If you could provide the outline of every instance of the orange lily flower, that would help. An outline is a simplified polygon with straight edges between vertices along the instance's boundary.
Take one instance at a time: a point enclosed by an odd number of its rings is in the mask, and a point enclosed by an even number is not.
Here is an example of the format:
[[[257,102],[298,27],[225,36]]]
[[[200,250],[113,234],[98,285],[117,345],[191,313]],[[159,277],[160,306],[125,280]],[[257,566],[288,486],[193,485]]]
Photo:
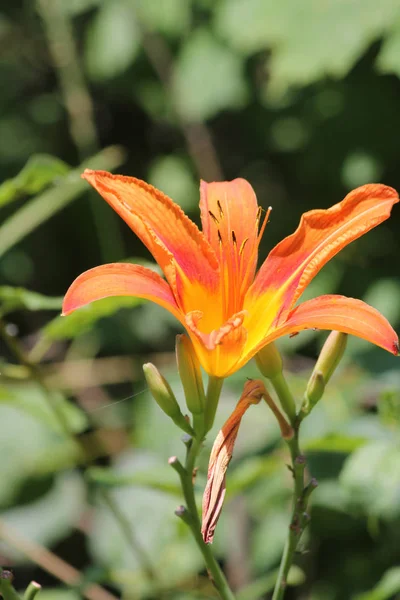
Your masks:
[[[230,182],[209,183],[201,182],[200,193],[202,232],[169,197],[150,185],[137,179],[98,171],[86,170],[83,176],[125,221],[147,247],[163,271],[165,279],[149,269],[133,264],[109,264],[93,268],[79,276],[72,284],[64,298],[63,315],[93,301],[110,296],[131,295],[149,299],[169,310],[187,330],[203,368],[212,376],[225,377],[239,369],[265,345],[282,336],[310,328],[336,330],[359,336],[395,354],[399,352],[397,335],[388,322],[378,311],[359,300],[336,295],[322,296],[295,306],[306,287],[326,262],[347,245],[389,217],[392,206],[400,200],[394,189],[380,184],[365,185],[349,193],[343,201],[326,210],[312,210],[302,216],[298,229],[274,248],[256,274],[259,244],[271,209],[267,209],[264,219],[251,185],[241,178]]]

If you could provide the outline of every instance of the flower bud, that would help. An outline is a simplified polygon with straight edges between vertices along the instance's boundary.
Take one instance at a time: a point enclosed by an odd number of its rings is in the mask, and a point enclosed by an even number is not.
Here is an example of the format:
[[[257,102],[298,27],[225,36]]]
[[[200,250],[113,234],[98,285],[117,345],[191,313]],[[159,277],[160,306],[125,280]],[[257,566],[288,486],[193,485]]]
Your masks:
[[[178,369],[185,395],[187,406],[191,413],[196,414],[200,414],[204,412],[205,402],[205,395],[201,371],[199,362],[191,341],[186,335],[178,335],[176,338],[176,354]]]
[[[143,369],[146,381],[153,397],[162,410],[166,414],[182,429],[191,435],[193,435],[193,431],[190,425],[183,415],[173,392],[169,384],[155,366],[151,363],[143,364]]]
[[[343,356],[347,343],[347,334],[333,330],[329,335],[321,351],[306,389],[305,400],[302,410],[308,414],[315,404],[319,401],[323,394],[327,384]]]
[[[307,385],[306,392],[306,397],[310,406],[310,410],[321,398],[325,390],[325,382],[323,374],[319,371],[314,370]]]
[[[324,378],[325,384],[327,384],[342,358],[346,348],[348,336],[347,334],[337,331],[332,331],[324,344],[315,366],[314,371],[320,371]]]
[[[258,367],[263,376],[269,379],[273,379],[282,372],[282,359],[280,354],[274,343],[270,343],[262,348],[256,355],[255,358]]]

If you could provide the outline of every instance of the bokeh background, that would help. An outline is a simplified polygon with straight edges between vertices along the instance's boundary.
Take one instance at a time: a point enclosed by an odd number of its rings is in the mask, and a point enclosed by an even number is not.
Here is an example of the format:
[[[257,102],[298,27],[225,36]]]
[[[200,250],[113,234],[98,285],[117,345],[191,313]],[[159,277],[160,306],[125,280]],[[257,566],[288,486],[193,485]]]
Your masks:
[[[398,0],[115,0],[4,0],[0,6],[0,304],[2,337],[0,375],[0,563],[14,571],[17,589],[35,577],[45,588],[40,597],[46,600],[73,600],[87,594],[87,582],[98,584],[118,598],[215,598],[190,534],[172,512],[182,501],[176,477],[165,464],[171,454],[183,455],[181,436],[147,394],[140,365],[151,359],[167,375],[178,397],[183,402],[172,353],[178,324],[159,307],[125,298],[102,301],[67,318],[59,318],[61,298],[71,281],[85,269],[106,262],[129,260],[146,264],[151,258],[132,233],[78,176],[86,165],[144,178],[170,195],[198,222],[198,181],[245,177],[253,184],[261,206],[274,208],[261,248],[262,257],[280,239],[294,230],[304,210],[329,207],[358,185],[379,180],[400,190],[400,4]],[[320,480],[311,507],[312,523],[303,540],[287,594],[288,600],[387,600],[400,597],[400,371],[396,358],[359,340],[351,339],[344,359],[323,400],[304,424],[302,441],[311,473]],[[266,407],[258,405],[245,416],[228,476],[227,504],[213,546],[240,600],[269,598],[289,521],[291,479],[278,431]],[[390,220],[349,247],[324,268],[307,290],[307,297],[336,292],[363,299],[382,311],[396,328],[400,323],[399,209]],[[299,399],[326,334],[306,332],[278,344],[285,356],[288,378]],[[226,382],[214,434],[232,410],[247,376],[258,376],[252,363]],[[58,555],[80,572],[72,575],[64,563],[57,577],[46,572],[41,549],[50,548],[50,571]],[[60,425],[53,408],[89,451],[91,465]],[[198,480],[199,499],[204,485],[211,434],[201,458]],[[122,528],[106,501],[115,501],[122,514]],[[107,600],[97,586],[91,598]]]

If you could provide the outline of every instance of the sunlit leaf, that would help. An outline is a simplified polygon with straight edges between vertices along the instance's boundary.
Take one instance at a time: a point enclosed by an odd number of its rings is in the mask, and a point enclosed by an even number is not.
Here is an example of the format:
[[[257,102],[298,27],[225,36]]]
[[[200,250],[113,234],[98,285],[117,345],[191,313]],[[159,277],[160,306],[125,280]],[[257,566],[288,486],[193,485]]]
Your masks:
[[[112,297],[99,300],[81,308],[67,316],[60,316],[49,322],[43,330],[43,334],[51,340],[70,339],[74,338],[92,329],[99,319],[112,315],[122,308],[129,308],[134,307],[141,303],[141,299],[134,297],[127,296],[125,297]]]
[[[332,433],[324,437],[310,440],[303,445],[303,450],[307,452],[325,452],[350,453],[365,444],[367,440],[362,437],[351,436],[340,434]]]
[[[65,175],[71,169],[66,163],[55,157],[43,154],[39,154],[31,157],[17,176],[12,179],[4,181],[0,186],[0,207],[13,201],[18,199],[24,195],[33,195],[40,192],[57,178]]]
[[[2,520],[5,525],[21,533],[27,539],[45,545],[50,545],[63,538],[68,534],[78,521],[84,509],[85,493],[83,479],[76,473],[61,473],[56,477],[55,484],[48,493],[33,502],[21,506],[17,506],[2,512]],[[12,557],[14,562],[23,563],[31,562],[26,555],[20,552],[13,547],[3,542],[2,546],[6,548],[7,556]]]
[[[0,229],[0,256],[2,256],[11,248],[27,235],[78,197],[87,190],[87,183],[81,179],[81,174],[85,167],[92,168],[112,170],[121,163],[123,158],[121,150],[117,147],[108,147],[103,150],[56,182],[54,186],[32,199],[1,224]]]
[[[20,384],[10,387],[0,386],[0,405],[9,405],[17,410],[28,414],[53,431],[64,436],[65,432],[57,415],[60,414],[70,430],[74,433],[80,433],[86,428],[87,424],[86,416],[80,408],[56,392],[52,392],[48,402],[45,398],[42,391],[35,385],[30,382],[26,384]]]
[[[179,112],[185,119],[197,121],[207,119],[226,109],[236,109],[242,107],[246,101],[247,91],[243,70],[244,66],[241,56],[219,42],[207,30],[203,29],[192,33],[177,60],[173,90],[175,103]]]
[[[199,195],[198,186],[195,182],[191,172],[187,163],[183,158],[175,155],[167,155],[169,156],[160,157],[155,160],[150,167],[148,181],[153,185],[168,195],[186,211],[189,211],[195,207],[198,202]]]
[[[376,586],[371,591],[354,596],[351,600],[388,600],[400,591],[400,567],[393,567],[386,572]]]
[[[361,511],[365,514],[385,518],[392,518],[400,515],[400,444],[384,441],[380,441],[369,444],[358,449],[347,459],[340,476],[341,485],[349,497],[349,501],[353,507]]]
[[[14,386],[12,391],[1,387],[0,408],[0,420],[2,424],[1,443],[2,456],[6,456],[7,460],[0,461],[0,505],[3,507],[13,502],[23,485],[30,478],[42,475],[43,471],[42,463],[43,458],[56,460],[56,467],[51,472],[63,469],[67,461],[69,466],[74,465],[77,458],[77,450],[76,445],[65,438],[65,434],[61,432],[59,424],[51,413],[50,407],[46,407],[42,396],[32,384],[23,386]],[[82,426],[83,420],[75,415],[66,421],[78,431]],[[64,410],[65,405],[59,404],[58,408],[62,410],[63,416],[70,415],[69,410]]]
[[[127,518],[126,527],[132,527],[133,534],[141,548],[135,550],[136,544],[130,547],[126,537],[99,494],[90,534],[90,549],[97,561],[111,569],[116,582],[123,584],[129,596],[128,589],[134,590],[136,596],[149,589],[149,581],[142,569],[141,556],[145,553],[150,557],[153,566],[159,575],[162,584],[167,586],[172,585],[198,573],[202,561],[200,553],[190,536],[189,531],[174,514],[177,504],[177,499],[163,492],[138,486],[131,486],[110,490],[113,498]],[[137,450],[119,457],[114,466],[115,471],[121,475],[131,475],[137,471],[151,470],[158,464],[159,459],[150,454]]]
[[[290,0],[224,0],[217,4],[215,22],[218,33],[234,47],[247,55],[264,50],[271,50],[271,57],[268,62],[268,85],[275,91],[283,92],[291,85],[306,85],[325,76],[343,77],[371,44],[395,24],[400,16],[400,6],[396,0],[382,0],[377,11],[375,0],[358,0],[350,2],[346,0],[327,0],[322,3],[318,0],[306,0],[300,3],[294,3]],[[396,50],[398,42],[392,41],[392,48],[388,47],[382,66],[387,70],[397,68]]]
[[[103,2],[100,6],[88,29],[85,46],[85,60],[90,77],[95,80],[106,80],[125,71],[134,60],[140,45],[140,37],[133,6],[129,0],[115,0],[111,2]]]
[[[62,302],[62,297],[50,297],[18,287],[19,288],[8,286],[0,286],[0,311],[3,315],[16,310],[24,309],[32,311],[45,310],[61,310]]]
[[[87,477],[96,484],[113,488],[129,486],[139,486],[164,492],[180,497],[182,497],[182,491],[177,479],[176,474],[167,464],[165,468],[159,467],[153,467],[151,470],[137,471],[131,474],[121,474],[109,468],[95,467],[90,468],[87,472]]]
[[[176,37],[184,34],[187,30],[190,24],[191,16],[191,3],[186,0],[158,0],[154,2],[150,2],[147,0],[139,0],[137,3],[138,16],[141,22],[148,31],[160,33]]]

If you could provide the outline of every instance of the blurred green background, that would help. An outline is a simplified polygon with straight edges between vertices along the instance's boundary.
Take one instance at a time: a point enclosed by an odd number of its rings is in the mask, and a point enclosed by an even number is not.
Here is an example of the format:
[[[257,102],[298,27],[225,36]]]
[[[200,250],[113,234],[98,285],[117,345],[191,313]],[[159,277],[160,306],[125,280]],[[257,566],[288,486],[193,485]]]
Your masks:
[[[180,435],[149,397],[141,373],[141,363],[152,359],[168,376],[180,400],[184,401],[174,365],[174,336],[181,329],[160,307],[125,298],[100,302],[65,319],[59,317],[62,295],[79,272],[101,263],[121,260],[150,261],[150,256],[127,227],[78,176],[86,164],[142,178],[168,193],[198,223],[198,181],[245,177],[251,182],[263,207],[274,206],[261,251],[262,259],[276,242],[294,230],[304,210],[329,207],[358,185],[379,180],[400,190],[400,0],[168,0],[3,0],[0,6],[0,302],[2,338],[0,396],[0,538],[0,564],[14,569],[16,587],[22,589],[32,577],[44,585],[43,600],[72,600],[82,596],[82,582],[95,582],[126,598],[215,598],[192,539],[172,512],[182,500],[174,473],[165,464],[171,454],[183,455]],[[303,443],[311,473],[321,482],[312,502],[312,524],[304,538],[287,600],[382,600],[400,597],[400,373],[397,358],[354,338],[323,400],[304,424]],[[291,483],[277,429],[265,406],[253,407],[244,419],[228,478],[228,500],[213,547],[241,600],[269,598],[289,519]],[[363,299],[382,311],[395,328],[400,323],[399,209],[390,220],[351,245],[323,269],[307,291],[307,297],[336,292]],[[308,332],[280,342],[291,384],[300,399],[325,333]],[[18,543],[18,535],[47,547],[81,572],[68,587],[42,569],[37,555]],[[252,363],[226,383],[217,418],[215,434],[238,400],[246,376],[258,376]],[[93,456],[89,469],[79,448],[67,437],[53,413],[54,406]],[[104,489],[119,506],[135,538],[127,541],[104,500]],[[198,477],[199,500],[204,485],[211,434]],[[154,582],[142,565],[150,560],[163,592],[154,592]]]

